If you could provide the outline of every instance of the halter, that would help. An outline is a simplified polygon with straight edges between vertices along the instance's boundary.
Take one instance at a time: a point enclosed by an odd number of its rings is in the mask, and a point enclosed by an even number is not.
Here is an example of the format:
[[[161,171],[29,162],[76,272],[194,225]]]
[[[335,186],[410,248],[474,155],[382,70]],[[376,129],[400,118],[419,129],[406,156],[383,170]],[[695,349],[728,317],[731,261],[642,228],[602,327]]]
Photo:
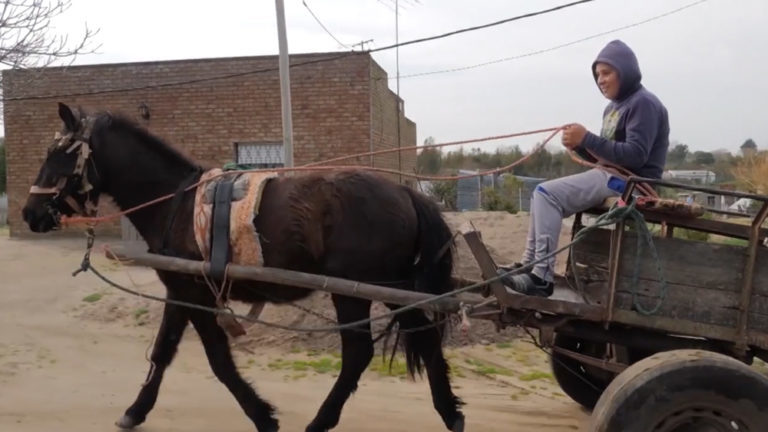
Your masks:
[[[94,162],[90,158],[92,151],[89,143],[93,125],[93,119],[86,118],[81,121],[83,126],[81,135],[72,132],[62,135],[57,131],[54,137],[55,142],[50,150],[55,151],[66,148],[65,153],[77,152],[77,159],[73,172],[69,175],[60,177],[54,186],[45,188],[33,184],[29,190],[29,194],[53,195],[53,201],[64,200],[75,212],[84,216],[91,216],[97,213],[97,204],[90,197],[89,192],[93,189],[93,185],[88,181],[87,163],[90,159],[92,166]],[[70,178],[79,178],[79,189],[75,192],[86,196],[84,208],[69,194],[61,194],[65,189]],[[59,215],[57,209],[49,207],[48,210],[57,220]]]

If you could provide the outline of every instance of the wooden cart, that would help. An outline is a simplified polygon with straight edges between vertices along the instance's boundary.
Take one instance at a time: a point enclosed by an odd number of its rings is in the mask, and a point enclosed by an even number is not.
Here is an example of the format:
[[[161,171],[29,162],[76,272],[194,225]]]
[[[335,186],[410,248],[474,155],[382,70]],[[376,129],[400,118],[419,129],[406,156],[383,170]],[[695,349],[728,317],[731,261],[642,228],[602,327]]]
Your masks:
[[[631,177],[623,201],[629,200],[637,183],[749,198],[761,204],[750,225],[656,211],[643,211],[645,222],[661,225],[663,235],[652,237],[658,259],[648,252],[636,256],[638,233],[625,220],[609,228],[592,230],[571,249],[567,273],[557,280],[555,295],[547,299],[510,293],[497,279],[484,286],[482,296],[434,299],[430,295],[323,276],[270,268],[230,265],[230,278],[269,281],[403,305],[419,302],[423,309],[468,313],[470,317],[495,320],[499,327],[519,325],[539,330],[539,344],[551,349],[553,374],[565,393],[587,409],[593,409],[591,430],[602,432],[768,431],[768,378],[749,367],[755,357],[768,361],[768,249],[761,245],[768,231],[760,227],[768,214],[768,197]],[[200,273],[202,263],[148,254],[131,254],[128,258],[139,264],[170,271]],[[496,278],[496,266],[477,232],[470,229],[461,232],[480,266],[485,281]],[[746,246],[719,244],[674,238],[674,231],[682,228],[748,241]],[[583,217],[598,215],[607,209],[594,209],[575,217],[574,234],[583,228]],[[461,281],[462,286],[475,281]]]
[[[547,299],[509,294],[500,284],[492,284],[492,292],[504,309],[498,318],[500,325],[521,325],[538,328],[542,345],[552,348],[552,372],[565,393],[588,409],[594,409],[591,431],[687,431],[691,430],[768,431],[768,379],[749,367],[755,357],[768,361],[768,248],[761,246],[768,233],[762,226],[768,214],[768,197],[653,180],[632,178],[622,199],[627,202],[638,182],[659,186],[753,199],[761,206],[749,225],[691,216],[690,211],[681,216],[672,212],[643,211],[645,222],[660,225],[662,236],[652,237],[658,260],[646,248],[638,258],[638,231],[625,221],[609,228],[592,230],[571,249],[566,274],[557,280],[555,295]],[[747,241],[746,247],[674,238],[674,231],[684,229]],[[465,234],[486,278],[495,274],[495,267],[476,232]],[[597,216],[608,209],[600,208],[576,215],[573,232],[578,232],[586,215]],[[577,292],[583,302],[559,300],[563,292]]]

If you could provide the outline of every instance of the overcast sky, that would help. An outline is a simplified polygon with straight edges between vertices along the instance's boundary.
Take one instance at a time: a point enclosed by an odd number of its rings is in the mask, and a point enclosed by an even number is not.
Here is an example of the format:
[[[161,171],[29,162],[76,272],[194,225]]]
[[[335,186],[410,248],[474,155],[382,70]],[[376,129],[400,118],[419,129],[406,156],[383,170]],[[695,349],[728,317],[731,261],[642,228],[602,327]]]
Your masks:
[[[605,102],[592,79],[589,66],[600,49],[612,39],[622,39],[634,49],[639,59],[645,86],[657,95],[670,111],[671,139],[685,143],[695,150],[737,149],[748,138],[753,138],[761,149],[768,146],[768,0],[708,0],[679,12],[633,27],[549,52],[462,71],[400,79],[400,93],[405,102],[406,115],[417,124],[419,144],[430,135],[440,142],[495,135],[578,122],[598,132]],[[273,0],[220,0],[213,2],[138,0],[117,3],[100,0],[72,0],[73,6],[57,24],[57,31],[79,33],[84,22],[98,29],[99,54],[80,57],[79,64],[278,54],[275,5]],[[696,0],[599,0],[538,17],[401,48],[398,56],[401,75],[464,67],[542,50],[636,23],[690,4]],[[569,2],[564,0],[400,0],[399,33],[400,42],[483,24]],[[334,36],[347,45],[372,39],[368,49],[395,43],[395,0],[304,0]],[[289,53],[347,51],[319,26],[301,0],[285,0]],[[395,49],[374,54],[374,59],[390,73],[390,89],[396,91]],[[489,151],[499,145],[516,144],[527,150],[539,137],[483,144]]]

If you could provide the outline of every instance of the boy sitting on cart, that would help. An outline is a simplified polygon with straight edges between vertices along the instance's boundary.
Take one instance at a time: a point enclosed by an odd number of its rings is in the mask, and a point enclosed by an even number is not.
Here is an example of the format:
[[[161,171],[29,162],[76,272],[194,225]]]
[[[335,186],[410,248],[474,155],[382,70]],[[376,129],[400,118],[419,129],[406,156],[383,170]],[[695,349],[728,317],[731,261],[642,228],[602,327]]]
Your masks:
[[[657,97],[641,84],[641,73],[635,53],[623,41],[615,40],[605,46],[592,64],[592,74],[599,89],[610,102],[604,111],[602,129],[599,136],[590,132],[581,124],[570,124],[563,130],[562,144],[592,162],[604,161],[647,178],[661,178],[669,144],[669,126],[667,110]],[[522,273],[505,275],[502,280],[507,289],[521,294],[548,297],[553,294],[555,257],[549,255],[557,249],[563,219],[601,204],[606,198],[619,195],[624,191],[625,181],[622,176],[600,168],[593,168],[585,172],[544,182],[537,186],[531,197],[530,223],[525,250],[521,261],[509,267],[499,267],[499,274],[534,263],[533,267]]]

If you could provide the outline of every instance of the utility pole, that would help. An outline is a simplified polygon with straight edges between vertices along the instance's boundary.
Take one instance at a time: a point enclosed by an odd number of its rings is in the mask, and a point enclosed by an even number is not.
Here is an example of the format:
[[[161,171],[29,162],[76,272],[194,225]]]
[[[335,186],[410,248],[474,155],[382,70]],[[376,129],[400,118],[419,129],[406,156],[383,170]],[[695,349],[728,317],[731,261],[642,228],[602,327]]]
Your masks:
[[[292,117],[289,68],[289,61],[286,32],[284,5],[283,0],[275,0],[279,43],[279,67],[281,94],[282,110],[283,139],[284,157],[284,167],[294,167],[293,155]]]
[[[399,183],[403,183],[402,170],[402,161],[401,138],[401,117],[400,86],[399,57],[399,0],[395,0],[395,11],[396,43],[396,104],[397,126],[397,135],[398,157],[398,171],[402,174],[399,174]]]

